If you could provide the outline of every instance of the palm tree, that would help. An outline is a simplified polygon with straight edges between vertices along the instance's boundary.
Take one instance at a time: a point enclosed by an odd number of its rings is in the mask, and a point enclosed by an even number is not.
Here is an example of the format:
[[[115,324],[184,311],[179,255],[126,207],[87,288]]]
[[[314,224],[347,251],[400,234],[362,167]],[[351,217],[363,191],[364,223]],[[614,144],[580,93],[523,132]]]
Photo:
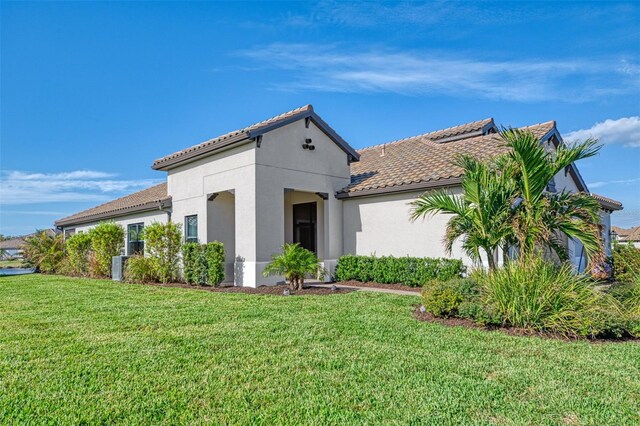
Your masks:
[[[508,238],[512,231],[509,224],[511,202],[515,197],[515,182],[506,174],[499,171],[505,160],[501,158],[490,164],[481,162],[469,155],[461,155],[454,160],[454,164],[462,168],[464,172],[461,183],[463,191],[460,196],[442,190],[424,194],[411,203],[411,219],[414,220],[438,213],[452,214],[454,216],[448,222],[443,242],[449,255],[456,240],[463,238],[462,248],[469,257],[476,262],[481,260],[480,250],[484,251],[487,257],[490,271],[495,268],[494,253]]]
[[[324,276],[325,272],[320,264],[316,254],[296,244],[284,244],[282,248],[282,253],[276,254],[272,256],[272,260],[264,269],[263,274],[265,277],[271,275],[279,275],[284,276],[292,290],[302,290],[304,282],[305,276],[309,274],[313,274],[318,277]]]
[[[64,241],[62,235],[51,236],[45,231],[37,231],[34,235],[26,239],[26,244],[23,250],[25,259],[39,270],[46,273],[55,273],[64,257]]]
[[[538,249],[551,249],[564,261],[567,257],[566,251],[561,243],[559,236],[563,234],[580,241],[584,245],[587,255],[592,262],[599,262],[604,256],[601,238],[599,206],[596,200],[584,193],[552,192],[548,191],[548,187],[556,175],[572,165],[576,161],[595,156],[601,147],[597,145],[597,140],[590,139],[572,146],[561,144],[553,151],[547,150],[537,137],[530,132],[516,129],[506,129],[501,132],[502,137],[511,149],[507,155],[510,161],[510,173],[517,187],[518,203],[511,218],[513,233],[512,239],[519,249],[519,257],[523,260],[535,254]]]

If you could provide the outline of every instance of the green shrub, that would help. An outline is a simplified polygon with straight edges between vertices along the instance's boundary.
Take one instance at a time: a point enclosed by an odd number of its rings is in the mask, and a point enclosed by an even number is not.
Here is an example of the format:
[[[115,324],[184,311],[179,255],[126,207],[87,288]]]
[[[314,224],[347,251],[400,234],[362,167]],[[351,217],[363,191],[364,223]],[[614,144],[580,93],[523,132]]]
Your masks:
[[[102,222],[90,230],[89,234],[91,241],[91,249],[93,257],[89,262],[91,275],[105,277],[111,275],[112,257],[120,255],[124,246],[125,232],[123,227],[113,222]]]
[[[372,281],[385,284],[398,283],[414,287],[421,287],[427,282],[434,279],[445,281],[463,276],[465,269],[460,259],[400,257],[387,256],[377,257],[373,255],[369,256],[346,255],[339,258],[336,270],[336,280],[341,281],[354,280],[364,282]]]
[[[612,297],[593,288],[587,275],[574,273],[570,265],[566,264],[559,267],[538,258],[524,264],[509,262],[502,268],[485,275],[478,275],[484,306],[489,306],[496,310],[503,319],[504,324],[512,326],[557,333],[567,336],[586,336],[590,337],[619,336],[624,335],[625,323],[619,303]]]
[[[181,249],[182,253],[183,271],[183,276],[186,283],[203,285],[207,283],[207,265],[204,246],[198,243],[192,242],[188,242],[183,244]]]
[[[477,284],[471,280],[465,279],[454,279],[449,281],[432,280],[425,284],[422,291],[422,303],[426,310],[436,316],[441,317],[458,316],[462,303],[474,301],[478,298]]]
[[[634,274],[640,273],[640,249],[636,248],[630,244],[615,244],[612,255],[613,271],[613,278],[620,282],[632,282],[635,278]]]
[[[181,226],[170,221],[166,223],[155,222],[145,227],[143,231],[143,237],[145,241],[145,247],[150,259],[153,263],[155,271],[159,280],[163,283],[178,279],[181,242],[182,237],[181,232]]]
[[[154,282],[158,280],[153,260],[142,255],[135,255],[128,258],[125,264],[124,276],[126,281],[131,282],[141,282],[143,283]]]
[[[497,310],[492,306],[484,305],[479,297],[471,300],[463,301],[458,308],[458,317],[462,318],[471,319],[475,321],[478,324],[486,326],[494,326],[502,324],[502,318]]]
[[[89,257],[92,245],[92,239],[90,233],[78,233],[66,239],[65,246],[67,257],[63,273],[70,275],[85,276],[89,274]]]
[[[51,236],[45,231],[38,231],[35,235],[27,239],[23,252],[24,257],[28,264],[32,265],[39,271],[45,273],[57,273],[65,256],[64,249],[64,243],[62,235]]]
[[[635,276],[632,282],[619,284],[615,284],[609,289],[609,293],[622,305],[627,320],[629,332],[635,336],[640,337],[640,273],[634,273]]]
[[[225,277],[225,273],[224,269],[225,265],[225,252],[223,243],[216,241],[205,244],[205,254],[207,269],[207,280],[208,284],[216,286],[222,282]]]
[[[224,262],[225,258],[224,251],[224,247],[222,243],[216,241],[205,244],[200,244],[193,242],[189,242],[182,245],[183,276],[186,282],[190,284],[209,285],[215,286],[224,280]]]

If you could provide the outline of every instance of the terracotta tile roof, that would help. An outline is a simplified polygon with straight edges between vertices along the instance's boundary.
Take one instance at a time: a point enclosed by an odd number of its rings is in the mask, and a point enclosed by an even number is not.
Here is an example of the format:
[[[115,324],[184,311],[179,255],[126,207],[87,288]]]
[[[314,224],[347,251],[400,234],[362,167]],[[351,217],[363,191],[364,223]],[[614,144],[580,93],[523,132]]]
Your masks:
[[[36,233],[29,234],[2,241],[0,241],[0,249],[6,250],[15,249],[20,249],[26,244],[26,240],[36,235],[37,231]],[[48,235],[52,237],[56,235],[55,231],[51,229],[47,229],[43,231]]]
[[[435,184],[455,181],[463,175],[462,170],[451,163],[456,154],[469,154],[481,159],[488,159],[508,151],[499,134],[495,132],[495,126],[492,119],[487,119],[433,132],[359,150],[360,161],[351,164],[351,184],[339,192],[339,196],[356,196],[359,191],[379,190],[386,188],[396,190],[405,188],[409,189],[418,184],[431,183]],[[540,138],[546,135],[555,128],[555,121],[548,122],[522,128],[530,131]],[[478,133],[484,129],[484,134]]]
[[[148,210],[157,209],[161,206],[165,207],[170,205],[171,198],[167,193],[167,183],[162,183],[137,192],[108,202],[103,204],[61,219],[55,222],[55,226],[63,226],[94,221],[134,212]]]
[[[640,226],[635,227],[627,229],[621,228],[612,225],[611,230],[617,232],[618,236],[620,242],[633,241],[640,241]]]
[[[590,193],[590,196],[599,202],[603,208],[611,210],[622,210],[623,208],[622,203],[618,201],[612,199],[598,194],[592,193]]]
[[[626,236],[625,241],[640,241],[640,226],[632,228],[631,229],[628,235]]]
[[[152,168],[158,169],[186,158],[189,158],[203,152],[207,152],[210,150],[214,150],[217,145],[222,145],[230,142],[244,140],[250,137],[250,132],[290,119],[299,115],[304,115],[313,111],[312,105],[308,104],[271,118],[219,136],[183,150],[171,154],[154,161]]]

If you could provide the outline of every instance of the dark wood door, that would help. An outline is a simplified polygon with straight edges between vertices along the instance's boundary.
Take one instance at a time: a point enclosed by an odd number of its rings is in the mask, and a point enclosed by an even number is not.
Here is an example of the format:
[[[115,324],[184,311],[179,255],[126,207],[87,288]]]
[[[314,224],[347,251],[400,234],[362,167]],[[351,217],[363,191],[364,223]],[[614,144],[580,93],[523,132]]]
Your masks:
[[[316,222],[317,212],[317,206],[315,201],[310,203],[298,204],[293,204],[293,242],[315,253],[317,250],[316,242],[317,238],[317,226]]]

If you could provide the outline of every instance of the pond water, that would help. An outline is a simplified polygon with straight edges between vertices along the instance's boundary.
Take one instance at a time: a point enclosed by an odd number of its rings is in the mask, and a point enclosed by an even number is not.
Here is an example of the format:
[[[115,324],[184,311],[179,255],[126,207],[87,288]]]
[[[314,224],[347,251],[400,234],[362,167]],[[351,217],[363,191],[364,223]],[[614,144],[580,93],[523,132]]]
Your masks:
[[[36,269],[30,268],[0,268],[0,276],[14,275],[18,275],[34,273]]]

